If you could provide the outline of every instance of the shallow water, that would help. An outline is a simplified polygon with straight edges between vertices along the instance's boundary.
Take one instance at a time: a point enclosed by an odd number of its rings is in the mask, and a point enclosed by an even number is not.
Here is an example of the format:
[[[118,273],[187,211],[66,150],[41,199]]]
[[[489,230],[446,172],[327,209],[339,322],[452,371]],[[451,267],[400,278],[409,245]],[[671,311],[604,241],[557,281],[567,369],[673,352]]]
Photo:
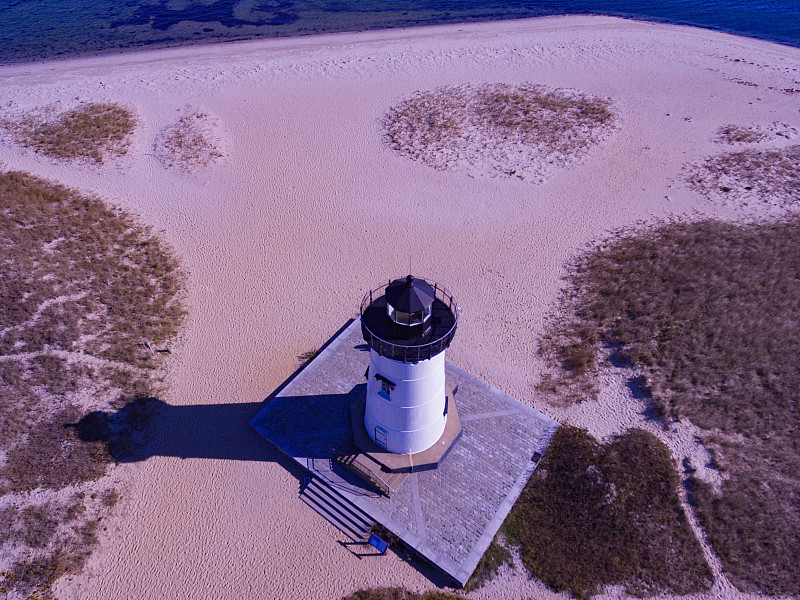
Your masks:
[[[601,14],[706,27],[766,39],[800,47],[800,2],[796,0],[305,0],[0,0],[0,64],[45,58],[112,52],[143,47],[159,47],[263,37],[294,36],[314,33],[347,31],[570,14]]]

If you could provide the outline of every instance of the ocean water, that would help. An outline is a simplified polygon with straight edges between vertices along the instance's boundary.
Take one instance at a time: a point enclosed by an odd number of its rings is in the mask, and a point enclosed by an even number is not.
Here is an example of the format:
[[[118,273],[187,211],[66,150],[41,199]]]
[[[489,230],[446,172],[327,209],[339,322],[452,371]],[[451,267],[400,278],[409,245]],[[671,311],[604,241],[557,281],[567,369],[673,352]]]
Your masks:
[[[106,53],[149,47],[161,47],[265,37],[296,36],[315,33],[348,31],[571,14],[600,14],[704,27],[800,47],[800,0],[202,0],[0,0],[0,64],[68,56]]]

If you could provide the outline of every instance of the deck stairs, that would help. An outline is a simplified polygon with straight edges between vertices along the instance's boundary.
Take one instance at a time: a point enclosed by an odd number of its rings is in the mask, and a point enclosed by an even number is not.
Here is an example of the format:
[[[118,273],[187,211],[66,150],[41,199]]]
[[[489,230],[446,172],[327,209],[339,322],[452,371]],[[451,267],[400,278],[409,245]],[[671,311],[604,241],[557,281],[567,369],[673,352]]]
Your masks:
[[[336,461],[356,474],[363,479],[371,483],[386,496],[391,497],[400,487],[408,477],[410,473],[400,473],[388,471],[379,463],[365,453],[357,451],[349,452],[335,452]]]
[[[364,512],[342,496],[318,477],[313,477],[301,492],[300,499],[344,533],[355,542],[365,542],[376,522]]]

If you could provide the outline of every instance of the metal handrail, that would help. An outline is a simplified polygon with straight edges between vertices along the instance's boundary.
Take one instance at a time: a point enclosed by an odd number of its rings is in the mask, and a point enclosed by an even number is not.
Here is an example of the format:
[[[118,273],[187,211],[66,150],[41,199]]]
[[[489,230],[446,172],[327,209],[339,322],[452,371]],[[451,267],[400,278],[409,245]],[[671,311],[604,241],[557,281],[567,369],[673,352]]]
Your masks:
[[[333,449],[335,459],[337,459],[346,467],[357,472],[366,478],[389,496],[393,495],[397,490],[393,488],[393,487],[376,473],[366,468],[352,460],[349,463],[344,460],[350,456],[350,455],[336,449]]]
[[[360,311],[362,330],[370,335],[371,340],[365,340],[372,347],[371,339],[377,341],[379,347],[385,347],[391,350],[392,354],[402,355],[403,360],[419,360],[422,355],[426,354],[425,350],[442,344],[447,339],[446,346],[451,341],[458,323],[460,310],[453,296],[445,287],[433,281],[434,298],[441,300],[449,309],[454,316],[453,324],[446,334],[433,341],[426,344],[412,345],[395,344],[385,340],[374,334],[366,325],[363,318],[365,309],[369,307],[375,299],[385,295],[384,291],[393,280],[389,281],[366,293],[361,302]],[[422,279],[430,284],[429,280],[419,277]]]

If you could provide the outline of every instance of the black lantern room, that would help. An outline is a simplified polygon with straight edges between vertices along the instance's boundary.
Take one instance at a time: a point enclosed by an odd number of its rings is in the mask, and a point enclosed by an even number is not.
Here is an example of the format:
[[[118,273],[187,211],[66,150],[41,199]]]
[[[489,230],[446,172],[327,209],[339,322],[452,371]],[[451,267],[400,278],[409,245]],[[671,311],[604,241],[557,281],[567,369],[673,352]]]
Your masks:
[[[385,292],[387,312],[388,317],[396,324],[402,328],[420,328],[424,330],[430,327],[432,308],[435,298],[434,288],[426,281],[409,275],[404,279],[398,279],[391,282],[387,287]]]
[[[454,336],[458,317],[458,306],[448,291],[437,283],[432,284],[422,278],[410,275],[391,281],[368,293],[362,302],[361,311],[362,331],[365,341],[378,353],[390,359],[411,362],[428,359],[448,347]]]

